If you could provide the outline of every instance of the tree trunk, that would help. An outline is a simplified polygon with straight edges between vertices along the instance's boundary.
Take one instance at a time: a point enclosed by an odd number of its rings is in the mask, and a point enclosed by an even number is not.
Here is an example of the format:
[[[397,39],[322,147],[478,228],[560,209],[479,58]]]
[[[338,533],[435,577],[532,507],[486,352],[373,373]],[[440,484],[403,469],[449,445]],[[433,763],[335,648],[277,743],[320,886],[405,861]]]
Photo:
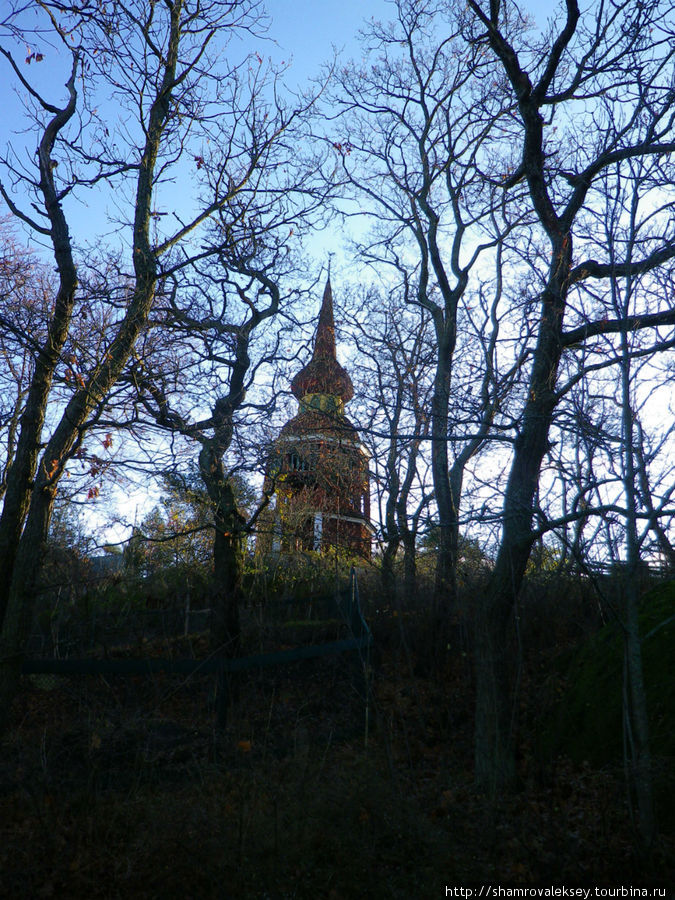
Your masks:
[[[397,553],[400,539],[396,538],[387,541],[382,558],[381,577],[382,589],[384,596],[388,599],[395,600],[397,595],[397,581],[394,569],[394,563]]]
[[[457,521],[447,514],[440,515],[438,546],[435,575],[434,598],[434,606],[436,614],[439,620],[446,618],[454,607],[457,596],[456,570],[457,566],[459,534]],[[452,509],[452,500],[447,506]]]
[[[644,682],[641,639],[639,631],[638,608],[638,569],[633,569],[628,575],[625,595],[624,644],[625,673],[624,686],[624,740],[628,786],[632,802],[634,798],[638,813],[637,829],[641,851],[647,855],[652,847],[656,831],[656,824],[654,810],[652,772],[646,692]]]
[[[652,768],[646,695],[638,614],[640,567],[641,562],[637,520],[638,495],[636,485],[635,434],[634,416],[631,401],[631,357],[627,331],[621,332],[622,437],[623,441],[623,482],[627,513],[626,518],[626,558],[627,566],[624,602],[624,740],[626,769],[630,801],[636,800],[638,815],[637,828],[641,853],[648,854],[653,844],[656,828],[653,797]],[[627,316],[627,304],[619,312]],[[625,294],[630,297],[629,289]]]
[[[72,449],[86,426],[91,413],[103,400],[119,377],[145,323],[153,303],[157,278],[157,261],[149,238],[155,168],[163,134],[171,115],[171,93],[174,87],[181,28],[182,1],[178,0],[171,9],[171,29],[157,92],[151,103],[142,155],[138,164],[133,239],[134,291],[122,320],[104,358],[94,370],[89,380],[72,395],[38,463],[35,455],[46,410],[54,367],[68,332],[77,277],[72,258],[68,229],[53,182],[51,151],[59,131],[74,113],[76,96],[73,86],[77,64],[76,55],[69,84],[70,98],[68,106],[56,114],[45,130],[39,147],[40,185],[51,226],[51,236],[60,279],[54,314],[43,354],[38,360],[31,388],[34,398],[27,405],[37,416],[37,428],[26,420],[25,455],[20,465],[15,461],[5,497],[11,496],[7,511],[5,570],[2,574],[0,603],[6,604],[1,641],[0,666],[0,725],[6,724],[18,681],[23,650],[33,616],[36,564],[46,543],[56,488]],[[26,523],[22,533],[18,519],[27,512]]]
[[[507,578],[500,588],[494,579],[489,603],[478,603],[475,611],[474,660],[476,683],[475,754],[475,777],[477,785],[494,798],[500,790],[513,785],[516,777],[515,760],[515,698],[513,690],[515,660],[509,627],[511,604],[511,587]]]
[[[14,559],[11,586],[8,596],[7,608],[0,637],[0,734],[4,734],[9,724],[12,704],[18,690],[25,650],[33,620],[37,582],[41,567],[36,563],[44,557],[55,494],[55,487],[43,485],[37,496],[33,496],[25,526]]]
[[[78,281],[68,227],[54,183],[54,167],[51,155],[55,140],[75,113],[77,94],[74,86],[77,62],[74,56],[72,74],[66,86],[70,95],[68,105],[56,112],[44,130],[37,154],[40,174],[40,188],[51,230],[52,243],[59,283],[46,339],[35,356],[35,367],[28,390],[25,408],[21,416],[15,455],[8,472],[2,512],[0,516],[0,630],[7,613],[12,587],[14,568],[23,529],[31,499],[31,491],[37,470],[44,422],[55,369],[61,358],[61,352],[68,336]],[[45,460],[51,467],[51,460]]]
[[[475,747],[476,781],[482,788],[493,792],[513,784],[515,777],[515,739],[517,699],[517,659],[510,661],[506,658],[512,650],[508,638],[509,627],[533,543],[532,524],[533,506],[537,491],[541,465],[548,448],[548,435],[557,398],[555,388],[561,349],[560,339],[564,307],[564,290],[561,277],[570,261],[570,241],[562,239],[556,259],[562,259],[562,264],[556,266],[542,298],[542,318],[530,376],[529,389],[520,432],[514,446],[514,453],[504,500],[502,537],[494,569],[486,591],[477,598],[475,625],[476,716]]]
[[[217,508],[215,517],[213,581],[211,595],[212,599],[210,617],[210,640],[212,652],[230,658],[237,656],[240,648],[240,620],[239,611],[242,587],[243,564],[242,541],[240,530],[242,521],[236,509],[231,487],[225,483],[221,491],[222,498],[221,505]]]
[[[454,346],[454,337],[448,337],[443,330],[441,334],[437,324],[438,357],[432,402],[432,440],[431,449],[434,492],[439,518],[439,541],[437,554],[434,593],[434,613],[439,625],[446,619],[456,600],[456,569],[459,532],[458,515],[459,498],[455,493],[449,474],[448,445],[448,415],[451,369],[451,353]]]
[[[242,587],[243,563],[242,531],[243,519],[239,513],[233,489],[224,472],[222,457],[228,441],[228,429],[224,423],[220,430],[220,439],[205,441],[199,456],[199,466],[201,475],[209,496],[214,505],[214,556],[213,579],[211,587],[210,638],[211,651],[214,656],[229,659],[236,657],[240,650],[240,603]],[[229,705],[236,700],[237,692],[234,676],[222,669],[217,677],[215,706],[217,725],[222,728],[226,725]]]
[[[0,667],[0,725],[6,724],[18,679],[23,650],[33,616],[35,563],[46,543],[56,488],[72,448],[86,426],[92,412],[103,400],[118,379],[146,321],[154,300],[157,277],[157,261],[149,239],[155,166],[163,133],[170,116],[181,24],[181,0],[172,7],[170,39],[161,83],[151,106],[143,155],[138,166],[133,244],[133,260],[136,282],[126,312],[105,355],[85,385],[72,395],[44,451],[36,472],[28,483],[30,499],[25,526],[5,577],[6,608],[1,640]],[[69,257],[70,248],[67,225],[64,218],[60,229],[53,229],[52,239],[61,277],[58,299],[65,290],[58,327],[67,330],[77,275]],[[45,415],[53,366],[39,389],[40,404],[36,407],[38,414]],[[26,470],[24,466],[10,473],[10,479],[22,479],[16,488],[17,497],[26,493]],[[56,118],[46,130],[40,152],[45,154],[46,164],[41,160],[41,172],[49,163],[49,154],[42,145],[46,142],[50,151],[49,131]],[[46,208],[53,213],[46,192]]]
[[[408,532],[403,536],[404,552],[404,601],[409,608],[417,596],[416,546],[414,533]]]

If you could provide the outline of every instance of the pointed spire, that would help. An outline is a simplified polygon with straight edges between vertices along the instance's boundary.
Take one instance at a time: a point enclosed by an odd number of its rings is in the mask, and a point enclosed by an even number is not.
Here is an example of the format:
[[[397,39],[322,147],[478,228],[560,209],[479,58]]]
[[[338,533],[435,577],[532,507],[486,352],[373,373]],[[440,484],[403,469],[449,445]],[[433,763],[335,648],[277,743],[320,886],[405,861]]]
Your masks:
[[[336,359],[336,350],[332,292],[329,275],[325,288],[318,323],[315,339],[313,354],[313,360],[322,357],[331,357]]]
[[[312,359],[294,378],[291,383],[292,392],[301,401],[307,394],[316,394],[334,397],[343,403],[349,402],[353,395],[353,386],[350,377],[337,360],[333,308],[332,290],[329,276],[326,283],[315,338]]]

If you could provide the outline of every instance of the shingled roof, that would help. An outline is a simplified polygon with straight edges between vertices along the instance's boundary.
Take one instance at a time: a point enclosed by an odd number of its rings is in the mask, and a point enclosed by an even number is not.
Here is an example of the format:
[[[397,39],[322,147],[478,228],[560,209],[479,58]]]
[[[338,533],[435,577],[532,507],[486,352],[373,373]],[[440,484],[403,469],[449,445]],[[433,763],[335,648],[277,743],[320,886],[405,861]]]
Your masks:
[[[350,401],[354,393],[352,381],[347,373],[337,360],[336,350],[332,291],[329,278],[325,287],[314,344],[313,356],[309,363],[298,372],[291,382],[291,390],[297,399],[302,400],[307,394],[323,394],[339,398],[344,404]]]
[[[318,410],[308,409],[302,409],[283,426],[280,432],[281,438],[314,436],[348,440],[352,442],[359,440],[357,430],[353,423],[342,414],[333,412],[329,413]]]

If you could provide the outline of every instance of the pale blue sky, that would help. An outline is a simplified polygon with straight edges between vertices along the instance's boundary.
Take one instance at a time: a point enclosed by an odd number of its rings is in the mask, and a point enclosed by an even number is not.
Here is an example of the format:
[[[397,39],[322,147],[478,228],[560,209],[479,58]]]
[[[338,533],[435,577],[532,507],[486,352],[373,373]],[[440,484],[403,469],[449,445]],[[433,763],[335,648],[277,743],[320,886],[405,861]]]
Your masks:
[[[349,57],[358,53],[357,33],[362,26],[370,20],[388,21],[395,17],[395,6],[390,0],[304,0],[267,0],[266,5],[271,21],[269,37],[277,41],[279,48],[293,55],[292,73],[300,83],[317,74],[322,63],[330,58],[333,46],[339,51],[344,50]],[[559,7],[564,8],[564,0],[527,0],[519,5],[531,14],[537,27],[542,28],[555,9]],[[454,0],[463,4],[465,0]],[[288,58],[282,55],[279,59]]]
[[[358,52],[357,34],[365,20],[373,17],[386,20],[392,17],[392,5],[386,0],[342,0],[338,3],[313,0],[267,0],[266,7],[269,20],[268,39],[249,37],[232,46],[233,55],[254,51],[265,57],[270,57],[278,64],[285,62],[291,64],[284,79],[291,91],[306,87],[311,79],[319,76],[322,65],[332,58],[334,50],[350,56]],[[71,59],[59,46],[31,45],[4,40],[3,44],[10,49],[26,76],[45,97],[59,106],[66,101],[66,92],[63,86],[69,75]],[[15,133],[26,128],[24,113],[15,88],[16,81],[7,62],[0,58],[0,99],[2,111],[0,118],[0,148],[4,149],[10,141],[16,148],[25,141],[27,159],[34,153],[36,137],[30,133],[25,138]],[[81,192],[86,207],[67,201],[67,211],[76,239],[91,237],[94,194]],[[44,54],[43,62],[26,65],[23,60],[37,49]],[[25,93],[20,86],[19,94]]]
[[[394,17],[394,4],[388,0],[287,0],[267,0],[265,5],[269,19],[268,39],[250,37],[242,38],[240,46],[232,45],[233,55],[254,51],[279,63],[283,61],[291,64],[284,79],[291,90],[306,88],[311,79],[319,76],[323,65],[332,59],[334,51],[347,57],[359,56],[358,31],[366,22],[373,19],[386,21]],[[66,93],[63,86],[69,75],[70,63],[66,53],[57,46],[30,46],[11,41],[2,42],[11,49],[26,75],[44,95],[59,106],[65,101]],[[16,145],[22,144],[22,137],[11,133],[26,127],[20,103],[14,92],[15,79],[6,61],[0,58],[0,148],[4,149],[10,140]],[[84,192],[80,195],[86,206],[68,201],[70,217],[76,239],[85,239],[92,234],[92,217],[96,215],[96,201],[94,193],[86,200]],[[543,26],[552,9],[559,4],[554,0],[538,0],[534,14],[537,24]],[[23,59],[36,49],[44,52],[44,61],[25,66]],[[35,151],[35,135],[27,135],[26,155],[29,159]],[[100,214],[95,232],[100,232]]]
[[[333,46],[339,51],[345,49],[350,56],[357,51],[356,35],[364,22],[372,18],[386,21],[392,17],[392,4],[384,0],[346,0],[323,2],[315,0],[268,0],[267,9],[272,21],[269,36],[277,41],[280,50],[285,51],[293,60],[291,74],[302,83],[319,72],[321,65],[331,57]],[[289,58],[282,55],[281,59]]]

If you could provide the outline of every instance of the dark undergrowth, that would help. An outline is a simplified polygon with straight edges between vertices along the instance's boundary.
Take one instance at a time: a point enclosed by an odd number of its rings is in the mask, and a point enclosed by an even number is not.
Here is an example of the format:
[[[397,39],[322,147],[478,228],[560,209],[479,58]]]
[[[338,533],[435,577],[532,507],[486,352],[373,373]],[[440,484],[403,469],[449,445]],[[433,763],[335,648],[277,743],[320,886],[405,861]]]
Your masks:
[[[14,898],[215,897],[264,898],[430,898],[446,896],[446,886],[673,886],[673,835],[662,834],[651,860],[636,860],[620,765],[601,766],[540,757],[536,737],[546,708],[559,697],[552,650],[534,654],[522,673],[521,710],[523,725],[519,791],[493,800],[475,792],[472,782],[472,677],[468,656],[459,641],[436,672],[429,674],[416,647],[414,619],[404,627],[383,613],[374,622],[378,647],[373,668],[371,700],[365,703],[358,665],[344,656],[251,674],[238,685],[239,698],[225,731],[215,732],[211,707],[212,681],[172,677],[35,677],[26,680],[14,712],[14,728],[3,742],[0,775],[0,895]]]

